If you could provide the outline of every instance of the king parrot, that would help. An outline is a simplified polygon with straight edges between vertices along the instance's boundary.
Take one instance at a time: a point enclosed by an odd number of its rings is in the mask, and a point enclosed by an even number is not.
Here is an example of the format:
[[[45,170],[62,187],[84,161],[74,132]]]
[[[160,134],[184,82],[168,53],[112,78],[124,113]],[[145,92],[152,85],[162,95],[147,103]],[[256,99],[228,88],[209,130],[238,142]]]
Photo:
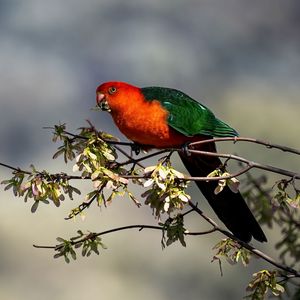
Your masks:
[[[234,129],[215,117],[213,113],[206,107],[179,90],[162,87],[147,87],[141,88],[122,82],[105,82],[96,89],[96,100],[99,107],[103,110],[110,112],[115,123],[121,132],[129,139],[148,148],[177,148],[192,142],[206,140],[215,137],[233,137],[239,135]],[[239,192],[235,193],[227,186],[219,193],[214,193],[218,181],[196,181],[197,185],[218,217],[235,236],[244,242],[248,242],[253,238],[261,242],[267,241],[266,237],[260,226],[255,219],[242,196]],[[216,156],[202,156],[186,151],[179,151],[180,157],[191,176],[206,176],[214,170],[222,166],[220,159]],[[191,147],[197,150],[216,152],[215,143],[207,143]]]

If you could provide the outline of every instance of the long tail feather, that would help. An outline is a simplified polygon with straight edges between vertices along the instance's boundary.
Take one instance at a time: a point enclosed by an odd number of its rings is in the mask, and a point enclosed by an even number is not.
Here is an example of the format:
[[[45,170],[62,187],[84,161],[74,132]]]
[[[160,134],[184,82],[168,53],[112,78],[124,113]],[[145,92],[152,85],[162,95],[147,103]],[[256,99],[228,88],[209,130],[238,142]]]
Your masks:
[[[214,191],[218,183],[214,181],[207,182],[203,181],[196,181],[197,185],[218,217],[236,237],[245,242],[249,242],[253,236],[253,238],[261,242],[268,241],[263,231],[251,212],[241,194],[232,192],[227,186],[219,193],[215,195]],[[222,164],[218,157],[206,156],[202,156],[195,154],[188,155],[181,151],[180,156],[184,164],[191,176],[206,176]],[[216,148],[214,143],[210,143],[206,144],[201,146],[201,150],[207,151],[216,152]],[[197,145],[192,148],[197,150]],[[200,150],[199,145],[198,148]]]

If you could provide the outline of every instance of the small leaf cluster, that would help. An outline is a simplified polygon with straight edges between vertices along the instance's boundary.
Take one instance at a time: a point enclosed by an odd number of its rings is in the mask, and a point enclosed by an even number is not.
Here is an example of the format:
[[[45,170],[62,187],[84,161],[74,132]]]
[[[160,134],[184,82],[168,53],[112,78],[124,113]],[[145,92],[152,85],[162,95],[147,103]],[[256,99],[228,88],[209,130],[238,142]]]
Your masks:
[[[93,126],[80,128],[80,131],[78,135],[72,134],[66,131],[66,124],[59,124],[50,129],[54,129],[52,141],[55,142],[62,141],[62,145],[58,147],[58,151],[53,155],[53,159],[63,155],[65,162],[71,161],[75,159],[78,154],[82,152],[82,150],[88,146],[92,147],[91,148],[99,146],[103,152],[103,156],[111,157],[110,155],[113,150],[105,141],[117,141],[117,139],[111,135],[107,133],[96,130]]]
[[[24,201],[27,202],[29,198],[35,200],[30,211],[35,212],[41,202],[49,205],[49,200],[55,204],[58,207],[65,198],[64,194],[68,195],[70,199],[73,199],[73,193],[80,194],[81,192],[75,187],[70,185],[68,178],[64,173],[52,175],[45,171],[40,172],[36,170],[32,164],[32,172],[16,171],[11,179],[5,180],[0,183],[6,185],[5,190],[12,188],[14,195],[20,197],[24,197]]]
[[[75,151],[78,150],[78,144],[73,142],[75,142],[76,138],[74,136],[70,136],[65,132],[66,128],[66,124],[58,124],[60,125],[55,125],[52,129],[54,130],[53,135],[52,141],[54,142],[61,141],[63,142],[63,145],[59,147],[57,152],[53,155],[53,160],[61,155],[63,155],[65,163],[74,159],[75,157]]]
[[[73,172],[80,171],[83,173],[81,175],[83,178],[88,177],[96,171],[100,174],[105,167],[112,167],[111,163],[117,158],[116,150],[110,146],[99,137],[96,136],[89,139],[83,144],[80,146],[85,146],[78,153],[76,157],[76,163],[73,168]],[[94,179],[96,176],[94,174]]]
[[[184,218],[182,214],[178,214],[176,217],[172,218],[168,218],[165,222],[166,223],[160,223],[160,224],[163,228],[163,234],[161,242],[163,248],[170,245],[175,242],[178,241],[180,242],[182,246],[186,247],[186,243],[184,238],[187,231],[184,227]]]
[[[232,178],[222,179],[218,180],[218,184],[214,191],[215,194],[218,194],[223,191],[223,190],[227,185],[234,193],[238,193],[240,183],[238,179],[234,177],[230,177]],[[227,172],[224,172],[220,169],[216,169],[207,175],[207,177],[226,177],[231,176],[231,174]]]
[[[156,217],[160,218],[161,214],[166,213],[170,215],[173,211],[182,210],[186,204],[190,200],[190,196],[185,192],[186,187],[187,189],[188,182],[181,179],[184,179],[184,175],[173,168],[169,160],[163,162],[160,162],[158,165],[145,168],[145,176],[150,176],[150,178],[144,183],[144,187],[152,187],[141,195],[145,198],[145,204],[149,205],[153,210]]]
[[[80,230],[77,231],[78,235],[73,237],[69,240],[64,239],[60,237],[57,238],[57,241],[61,243],[55,247],[55,251],[57,252],[54,256],[54,258],[64,257],[65,261],[69,264],[71,258],[75,261],[77,257],[76,250],[82,247],[81,255],[88,257],[93,253],[100,255],[99,247],[103,249],[108,249],[103,243],[101,238],[94,233],[89,233],[85,234]]]
[[[265,299],[265,298],[269,289],[274,296],[278,296],[282,294],[285,290],[283,286],[277,282],[277,271],[262,270],[258,272],[253,274],[253,278],[251,282],[249,284],[246,290],[252,292],[244,298],[247,298],[253,300],[258,300]]]
[[[128,179],[122,177],[123,173],[125,176],[127,171],[116,163],[114,165],[110,164],[110,168],[105,166],[110,162],[113,162],[116,158],[108,149],[104,149],[104,153],[101,149],[93,149],[97,151],[92,151],[88,148],[84,148],[82,153],[77,156],[77,162],[73,171],[82,171],[82,177],[89,177],[93,183],[93,190],[87,194],[84,201],[77,207],[73,209],[69,215],[70,218],[75,216],[88,206],[95,200],[98,206],[105,205],[109,204],[117,195],[122,197],[126,194],[137,206],[141,206],[139,202],[132,193],[128,190]],[[106,196],[105,192],[109,191],[109,196]]]
[[[81,128],[79,135],[71,135],[65,131],[66,129],[64,125],[54,127],[55,131],[54,136],[54,141],[60,140],[63,141],[63,145],[58,148],[58,152],[53,156],[56,157],[64,153],[65,161],[76,159],[76,163],[73,167],[74,172],[81,172],[81,178],[89,178],[93,183],[93,190],[87,194],[84,201],[77,207],[71,210],[68,218],[72,218],[81,213],[85,208],[89,207],[92,202],[96,201],[98,205],[105,204],[111,201],[117,195],[122,196],[126,193],[135,204],[139,206],[140,204],[133,194],[129,191],[127,185],[129,181],[121,176],[127,174],[127,170],[121,167],[115,160],[118,158],[116,150],[109,142],[116,141],[116,138],[106,133],[97,131],[93,126],[86,128]],[[110,192],[110,195],[106,197],[104,190]]]
[[[289,206],[296,209],[300,208],[300,190],[297,189],[295,185],[293,180],[289,180],[283,179],[279,181],[276,183],[277,190],[278,188],[275,198],[278,201],[279,205],[284,207]],[[295,196],[291,196],[288,191],[288,188],[291,187],[294,192]]]
[[[229,238],[225,238],[227,239],[223,239],[212,248],[215,250],[217,250],[217,252],[214,256],[212,261],[220,261],[221,258],[225,258],[230,264],[235,264],[239,262],[240,261],[246,267],[249,263],[250,259],[252,255],[251,252],[244,248],[239,245],[239,243]]]

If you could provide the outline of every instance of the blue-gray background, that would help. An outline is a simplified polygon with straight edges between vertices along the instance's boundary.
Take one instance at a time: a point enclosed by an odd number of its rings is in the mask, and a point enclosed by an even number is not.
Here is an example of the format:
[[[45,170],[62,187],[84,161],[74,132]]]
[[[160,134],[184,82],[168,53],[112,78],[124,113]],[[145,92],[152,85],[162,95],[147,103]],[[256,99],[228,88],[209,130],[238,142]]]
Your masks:
[[[51,143],[50,133],[42,127],[65,121],[71,130],[80,127],[89,119],[99,127],[118,135],[108,115],[91,111],[95,100],[95,89],[99,83],[110,80],[127,81],[139,86],[160,85],[181,89],[213,109],[217,115],[235,127],[242,135],[267,139],[294,147],[300,147],[299,137],[300,21],[300,1],[192,0],[131,0],[41,1],[37,0],[17,1],[1,0],[0,5],[0,161],[25,168],[34,163],[37,168],[59,172],[63,162],[50,160],[56,146]],[[107,209],[90,211],[85,221],[67,222],[62,219],[82,198],[78,198],[71,204],[69,200],[59,209],[49,206],[41,207],[35,215],[30,214],[30,205],[12,196],[10,192],[1,192],[0,209],[0,298],[8,300],[23,299],[87,299],[91,298],[126,299],[240,299],[253,271],[268,266],[261,262],[248,268],[224,266],[224,277],[220,276],[218,263],[211,264],[211,249],[220,237],[216,235],[187,239],[188,249],[175,245],[161,252],[159,234],[155,232],[142,232],[118,233],[104,239],[109,249],[99,256],[80,260],[69,265],[59,260],[53,260],[51,251],[32,249],[32,243],[49,244],[59,235],[67,237],[80,228],[98,231],[130,223],[150,223],[152,219],[147,208],[138,210],[127,200],[120,199]],[[291,157],[279,152],[269,154],[244,146],[241,153],[259,161],[265,161],[296,170],[296,162]],[[9,172],[1,168],[1,180],[9,176]],[[193,222],[199,231],[206,224]],[[268,244],[264,250],[275,255]],[[268,232],[271,238],[277,233]]]

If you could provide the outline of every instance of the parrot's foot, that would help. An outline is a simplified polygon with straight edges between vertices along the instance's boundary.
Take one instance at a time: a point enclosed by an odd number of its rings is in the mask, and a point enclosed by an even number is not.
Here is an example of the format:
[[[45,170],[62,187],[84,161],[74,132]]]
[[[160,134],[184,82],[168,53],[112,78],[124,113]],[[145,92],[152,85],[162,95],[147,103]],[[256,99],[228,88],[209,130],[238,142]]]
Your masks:
[[[131,146],[131,150],[137,155],[139,155],[142,149],[141,145],[139,144],[134,142]]]
[[[190,142],[186,142],[186,143],[182,145],[181,150],[186,156],[191,156],[191,154],[189,150],[189,148]]]
[[[146,153],[153,148],[152,146],[144,145],[134,142],[131,146],[131,150],[137,155],[139,155],[141,152],[142,150],[145,154]]]

